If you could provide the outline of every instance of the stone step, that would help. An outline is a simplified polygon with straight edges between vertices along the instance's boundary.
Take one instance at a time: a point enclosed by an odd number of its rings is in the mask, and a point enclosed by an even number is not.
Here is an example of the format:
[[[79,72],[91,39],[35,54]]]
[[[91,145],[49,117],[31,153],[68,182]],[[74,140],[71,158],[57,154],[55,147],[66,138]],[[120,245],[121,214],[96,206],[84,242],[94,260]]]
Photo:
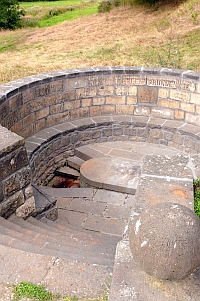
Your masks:
[[[87,146],[82,146],[75,149],[75,156],[76,156],[86,161],[91,159],[94,158],[105,157],[105,155],[103,153],[91,148]]]
[[[77,179],[80,175],[80,173],[76,170],[75,169],[68,166],[63,166],[65,167],[62,167],[55,171],[55,174],[58,175],[66,176],[68,177]]]
[[[95,242],[98,238],[99,240],[104,242],[104,246],[105,245],[105,241],[108,241],[110,246],[116,247],[116,245],[121,238],[121,237],[114,235],[101,233],[99,232],[85,230],[81,231],[76,231],[75,229],[67,228],[70,232],[73,237],[75,237],[78,235],[80,235],[82,240],[86,240],[84,241],[91,240],[95,240]],[[51,221],[45,218],[42,218],[40,221],[44,223],[45,225],[49,227],[53,227],[54,232],[55,231],[59,231],[64,232],[66,229],[66,225],[62,220],[58,220],[54,222]]]
[[[94,195],[94,191],[96,191],[92,188],[77,188],[79,189],[73,188],[53,188],[45,186],[39,186],[39,189],[45,194],[52,197],[57,198],[61,197],[60,198],[64,197],[68,198],[73,197],[87,197],[92,198]]]
[[[0,226],[0,243],[4,245],[23,250],[30,252],[42,254],[58,256],[62,258],[67,258],[79,261],[81,262],[97,264],[107,266],[113,266],[114,262],[114,254],[107,254],[102,251],[100,252],[94,245],[94,248],[87,248],[84,251],[84,244],[81,246],[65,245],[59,244],[62,243],[58,240],[53,241],[53,238],[46,241],[44,235],[35,233],[31,233],[28,230],[26,234],[15,231],[16,230],[5,228],[7,227]]]
[[[72,156],[74,157],[69,157],[67,160],[67,162],[68,166],[69,166],[79,171],[80,171],[80,169],[81,165],[86,161],[76,156]]]
[[[92,240],[86,234],[84,241],[80,235],[74,235],[69,232],[65,235],[54,233],[50,229],[45,232],[47,233],[42,232],[42,227],[29,227],[30,223],[19,218],[15,218],[18,220],[18,224],[15,223],[13,218],[13,222],[6,220],[0,219],[1,227],[3,226],[3,230],[0,230],[1,233],[6,234],[3,231],[4,229],[8,231],[8,236],[9,234],[8,228],[11,232],[13,230],[18,232],[24,235],[24,237],[28,236],[34,239],[36,238],[38,243],[41,242],[42,247],[47,241],[50,247],[50,243],[55,243],[61,246],[69,246],[79,248],[85,252],[93,250],[94,253],[99,252],[99,254],[106,253],[112,257],[115,253],[116,245],[110,245],[108,238],[106,241],[107,245],[109,245],[109,248],[105,249],[105,241],[101,240],[97,237]],[[52,244],[53,248],[55,248]]]

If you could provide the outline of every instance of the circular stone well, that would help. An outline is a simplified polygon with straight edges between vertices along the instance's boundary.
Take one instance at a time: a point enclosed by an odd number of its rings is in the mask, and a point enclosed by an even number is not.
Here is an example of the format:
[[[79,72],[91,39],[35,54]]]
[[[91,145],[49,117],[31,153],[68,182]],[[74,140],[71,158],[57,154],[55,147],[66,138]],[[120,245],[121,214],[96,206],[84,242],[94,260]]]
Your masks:
[[[171,203],[160,203],[145,210],[139,215],[132,226],[130,234],[130,247],[134,258],[141,268],[150,275],[160,279],[169,280],[176,280],[183,279],[194,271],[200,264],[200,240],[199,236],[200,230],[200,220],[195,213],[183,205]]]
[[[89,186],[101,188],[126,193],[135,194],[137,186],[138,186],[140,173],[141,169],[141,163],[133,160],[125,159],[121,158],[103,157],[91,159],[82,164],[80,170],[80,174],[81,186]]]

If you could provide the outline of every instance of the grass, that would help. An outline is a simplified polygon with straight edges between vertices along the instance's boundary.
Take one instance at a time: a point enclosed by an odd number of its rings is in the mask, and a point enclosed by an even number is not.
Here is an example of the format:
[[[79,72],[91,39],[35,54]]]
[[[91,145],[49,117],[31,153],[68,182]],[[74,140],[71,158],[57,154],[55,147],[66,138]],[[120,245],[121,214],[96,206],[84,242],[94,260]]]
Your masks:
[[[97,2],[82,2],[78,0],[71,0],[63,7],[63,1],[59,1],[62,6],[58,6],[58,1],[43,2],[26,3],[28,12],[32,14],[34,20],[38,19],[38,24],[43,28],[25,28],[17,30],[13,33],[9,31],[0,31],[0,84],[16,79],[34,74],[72,68],[103,65],[111,65],[139,66],[144,65],[151,66],[178,67],[200,71],[200,3],[193,0],[189,0],[177,7],[168,6],[155,10],[137,5],[116,7],[107,13],[97,13]],[[44,17],[51,10],[56,11],[61,9],[62,13],[56,16]],[[73,6],[77,5],[74,10],[63,12],[65,8],[71,4]],[[194,11],[197,17],[195,23],[191,15]]]
[[[198,179],[194,181],[194,212],[198,215],[196,216],[200,217],[200,179]]]
[[[29,282],[21,282],[21,283],[15,286],[14,287],[13,291],[14,295],[12,301],[19,301],[24,298],[29,300],[32,301],[52,301],[56,300],[71,301],[104,301],[108,300],[108,296],[107,293],[101,293],[102,297],[99,299],[87,299],[83,298],[80,299],[76,296],[70,296],[72,297],[66,296],[62,296],[61,298],[60,294],[54,294],[46,290],[44,286],[42,285],[35,285]]]
[[[21,282],[19,285],[15,286],[14,290],[14,294],[13,301],[17,301],[22,299],[23,298],[28,298],[34,301],[51,301],[56,300],[61,296],[58,294],[52,294],[52,293],[47,291],[42,285],[37,286],[31,283],[27,282]]]
[[[25,9],[26,14],[21,23],[22,27],[35,27],[37,26],[43,28],[43,27],[52,26],[63,22],[64,21],[69,21],[84,16],[86,16],[97,13],[98,5],[96,1],[90,0],[92,1],[76,0],[68,0],[66,1],[50,1],[28,2],[20,2],[20,6]]]
[[[50,18],[44,18],[44,20],[40,20],[38,24],[41,28],[49,26],[52,26],[61,23],[65,21],[69,21],[85,16],[96,14],[98,9],[98,5],[96,4],[91,5],[93,6],[88,7],[88,6],[83,9],[77,9],[60,14],[56,16],[54,16]]]

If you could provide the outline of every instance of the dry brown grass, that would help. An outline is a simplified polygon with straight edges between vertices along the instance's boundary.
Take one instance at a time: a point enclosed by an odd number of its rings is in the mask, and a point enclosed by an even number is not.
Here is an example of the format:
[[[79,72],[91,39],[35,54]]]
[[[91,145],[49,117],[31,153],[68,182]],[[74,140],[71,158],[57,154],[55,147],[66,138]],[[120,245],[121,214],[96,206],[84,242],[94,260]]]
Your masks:
[[[194,10],[198,12],[196,23],[192,18],[191,11],[187,2],[177,8],[171,7],[166,7],[159,10],[155,11],[137,6],[131,7],[128,6],[115,8],[109,13],[99,14],[64,23],[47,28],[37,29],[24,29],[13,32],[0,32],[0,41],[6,38],[5,45],[9,41],[13,41],[13,49],[10,49],[0,54],[0,83],[6,82],[11,80],[29,75],[56,70],[60,70],[79,67],[105,65],[159,65],[159,61],[156,53],[160,51],[162,45],[168,44],[170,36],[174,40],[179,39],[183,58],[183,63],[182,67],[186,68],[195,61],[195,68],[200,70],[200,38],[196,42],[191,39],[191,33],[196,31],[200,34],[200,0],[198,0]],[[189,44],[185,37],[188,34]],[[196,35],[192,39],[196,39]]]

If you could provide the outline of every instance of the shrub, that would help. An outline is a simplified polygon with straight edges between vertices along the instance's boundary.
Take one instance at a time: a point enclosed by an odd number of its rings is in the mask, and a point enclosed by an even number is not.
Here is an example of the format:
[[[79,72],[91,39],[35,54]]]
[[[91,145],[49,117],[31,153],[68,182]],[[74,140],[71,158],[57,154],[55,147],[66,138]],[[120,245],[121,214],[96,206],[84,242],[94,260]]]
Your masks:
[[[24,10],[19,7],[19,4],[17,0],[0,0],[0,28],[3,29],[10,29],[12,30],[17,28],[21,26],[20,25],[21,16],[25,14]]]

